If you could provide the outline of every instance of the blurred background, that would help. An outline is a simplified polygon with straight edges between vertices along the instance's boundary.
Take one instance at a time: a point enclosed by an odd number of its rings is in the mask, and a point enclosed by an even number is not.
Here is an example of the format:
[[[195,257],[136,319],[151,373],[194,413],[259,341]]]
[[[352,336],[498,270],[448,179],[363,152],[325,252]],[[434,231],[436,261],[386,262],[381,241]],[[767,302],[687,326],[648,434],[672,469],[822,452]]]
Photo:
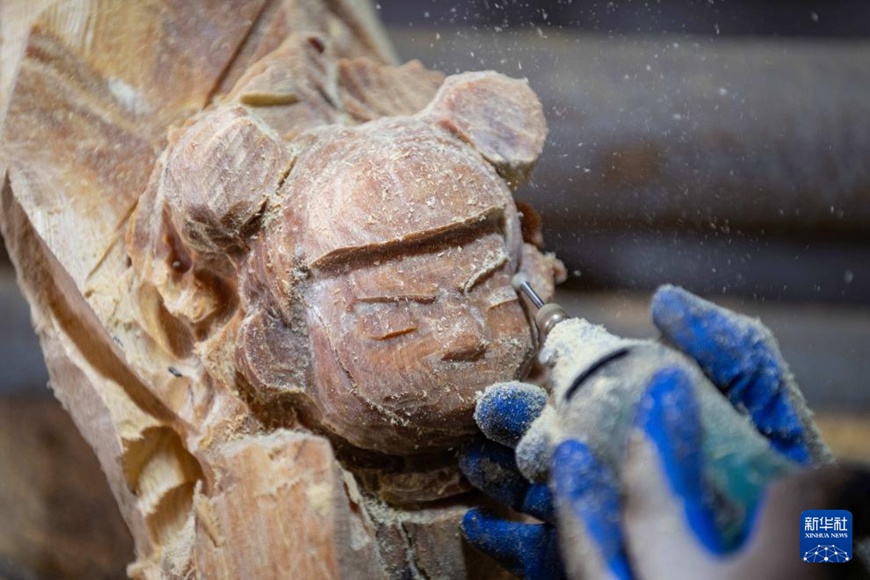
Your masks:
[[[570,274],[558,297],[570,311],[627,336],[655,336],[646,312],[650,294],[659,284],[674,283],[763,320],[775,333],[829,441],[840,456],[870,462],[870,188],[870,3],[861,1],[708,0],[512,1],[373,0],[403,60],[415,58],[443,72],[489,69],[528,79],[542,100],[550,128],[547,145],[531,182],[517,193],[542,215],[546,245],[564,261]],[[0,252],[0,473],[18,475],[0,478],[0,578],[118,576],[131,558],[130,544],[95,459],[51,395],[38,344],[8,258]]]

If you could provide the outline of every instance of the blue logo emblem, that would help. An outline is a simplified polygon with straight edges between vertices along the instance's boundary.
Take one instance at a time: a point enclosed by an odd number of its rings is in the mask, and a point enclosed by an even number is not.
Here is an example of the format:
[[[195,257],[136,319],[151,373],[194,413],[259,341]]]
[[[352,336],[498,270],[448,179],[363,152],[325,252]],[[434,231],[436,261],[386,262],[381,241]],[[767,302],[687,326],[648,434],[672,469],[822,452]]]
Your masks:
[[[802,512],[800,518],[800,548],[802,560],[809,563],[842,563],[849,562],[852,558],[852,514],[845,510],[808,510]]]

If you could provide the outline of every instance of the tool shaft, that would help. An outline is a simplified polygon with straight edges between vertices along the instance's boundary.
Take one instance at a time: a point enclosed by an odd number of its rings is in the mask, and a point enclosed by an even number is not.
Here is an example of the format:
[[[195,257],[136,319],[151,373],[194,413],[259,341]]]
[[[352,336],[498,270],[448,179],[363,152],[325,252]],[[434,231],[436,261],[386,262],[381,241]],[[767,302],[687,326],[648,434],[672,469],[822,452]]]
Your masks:
[[[515,290],[520,291],[525,294],[538,310],[535,316],[535,323],[540,333],[540,338],[543,341],[555,325],[569,318],[568,314],[560,305],[553,303],[545,303],[542,299],[532,287],[524,274],[516,274],[511,282]]]
[[[543,307],[545,303],[537,293],[532,288],[527,280],[523,280],[519,285],[519,289],[523,291],[526,295],[532,302],[539,309]]]

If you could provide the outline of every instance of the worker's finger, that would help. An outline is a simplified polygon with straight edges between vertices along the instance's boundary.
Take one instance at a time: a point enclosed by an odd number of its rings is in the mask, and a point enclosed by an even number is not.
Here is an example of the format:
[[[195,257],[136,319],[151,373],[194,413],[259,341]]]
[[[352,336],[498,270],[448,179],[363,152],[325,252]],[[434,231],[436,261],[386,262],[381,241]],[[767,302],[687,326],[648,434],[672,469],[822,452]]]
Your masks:
[[[515,575],[528,579],[557,579],[564,578],[558,553],[558,546],[555,528],[548,524],[528,524],[508,521],[493,515],[482,509],[470,509],[464,517],[461,526],[463,534],[471,545],[492,557]]]
[[[789,371],[769,330],[758,321],[717,306],[677,287],[663,286],[655,294],[652,301],[652,319],[665,339],[695,360],[714,384],[724,393],[736,407],[746,409],[757,429],[783,454],[801,463],[809,461],[811,457],[809,439],[814,438],[808,415],[803,416],[796,410],[805,406],[802,396],[794,385]]]
[[[698,578],[721,580],[730,577],[719,574],[724,550],[716,530],[714,514],[709,503],[713,498],[706,493],[702,472],[701,427],[698,407],[689,382],[680,370],[664,369],[654,376],[639,405],[621,474],[624,491],[624,511],[623,522],[627,551],[633,562],[641,563],[640,573],[646,578],[667,578],[671,580],[694,580]]]
[[[623,527],[628,553],[644,578],[666,578],[670,580],[729,580],[737,578],[826,578],[831,567],[809,565],[803,562],[797,549],[794,526],[808,505],[823,509],[846,509],[858,514],[866,505],[867,475],[830,465],[790,473],[773,483],[752,514],[747,515],[743,541],[736,545],[717,542],[710,494],[706,493],[700,471],[702,435],[697,406],[691,401],[693,392],[686,377],[680,371],[666,369],[654,378],[640,405],[621,474],[624,491]],[[795,549],[784,551],[780,548],[790,543]],[[830,577],[843,577],[843,571],[832,573]]]
[[[682,512],[689,526],[707,550],[713,553],[723,553],[726,549],[716,526],[715,514],[711,504],[712,497],[706,486],[703,471],[702,432],[699,406],[695,397],[690,379],[679,366],[659,370],[654,375],[639,405],[635,421],[635,428],[643,434],[633,434],[632,444],[643,445],[643,438],[650,443],[658,458],[660,470],[665,474],[670,490],[682,505]]]
[[[559,517],[559,527],[566,566],[571,577],[603,578],[607,577],[628,580],[633,577],[626,555],[620,520],[620,503],[618,483],[606,466],[599,462],[585,443],[575,440],[565,440],[554,450],[551,471],[554,499]]]
[[[474,417],[480,429],[489,439],[510,447],[515,447],[532,423],[541,413],[547,402],[546,391],[535,385],[515,381],[506,383],[499,383],[488,387],[477,403]]]
[[[543,521],[553,521],[552,497],[545,483],[530,483],[517,469],[513,450],[508,447],[489,441],[478,439],[466,445],[460,453],[459,464],[462,471],[471,484],[493,498],[517,511],[528,514]]]

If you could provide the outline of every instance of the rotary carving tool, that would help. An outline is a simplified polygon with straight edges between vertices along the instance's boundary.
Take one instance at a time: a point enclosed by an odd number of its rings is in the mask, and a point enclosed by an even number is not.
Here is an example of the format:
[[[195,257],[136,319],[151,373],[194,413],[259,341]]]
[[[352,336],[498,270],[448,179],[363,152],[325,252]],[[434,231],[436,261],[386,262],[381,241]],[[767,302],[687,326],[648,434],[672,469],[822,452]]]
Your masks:
[[[778,453],[758,431],[747,416],[738,411],[708,379],[693,359],[657,341],[624,339],[610,334],[602,327],[572,316],[556,303],[544,303],[523,275],[516,275],[512,282],[515,289],[525,294],[537,310],[534,318],[542,344],[540,360],[549,369],[550,407],[531,427],[517,448],[517,464],[527,477],[538,480],[544,479],[549,463],[549,451],[565,438],[585,441],[597,456],[618,476],[624,459],[637,407],[654,374],[665,368],[679,367],[691,381],[698,404],[703,432],[704,475],[716,491],[710,499],[716,509],[723,534],[736,540],[743,524],[770,481],[797,468],[797,464]]]

